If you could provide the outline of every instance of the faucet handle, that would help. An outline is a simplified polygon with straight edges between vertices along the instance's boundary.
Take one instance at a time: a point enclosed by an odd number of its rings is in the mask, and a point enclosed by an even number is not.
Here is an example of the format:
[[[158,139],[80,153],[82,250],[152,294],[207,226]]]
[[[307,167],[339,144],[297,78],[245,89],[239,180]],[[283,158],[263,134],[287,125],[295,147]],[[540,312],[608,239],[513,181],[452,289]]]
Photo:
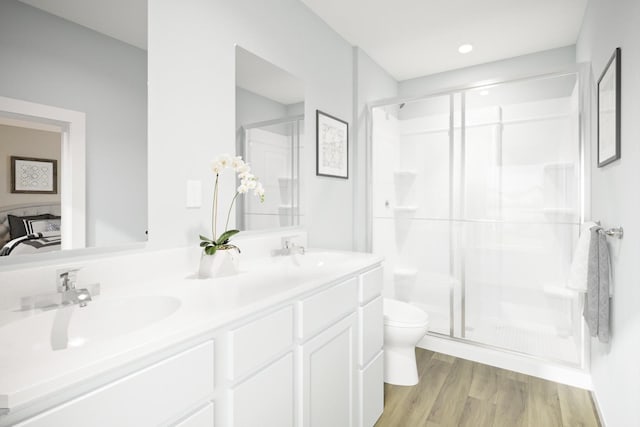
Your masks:
[[[282,248],[286,249],[290,249],[299,245],[295,242],[302,238],[298,235],[294,234],[295,235],[282,236],[281,238]]]
[[[57,292],[64,292],[75,288],[76,278],[77,280],[77,274],[80,268],[70,268],[66,269],[57,270]]]

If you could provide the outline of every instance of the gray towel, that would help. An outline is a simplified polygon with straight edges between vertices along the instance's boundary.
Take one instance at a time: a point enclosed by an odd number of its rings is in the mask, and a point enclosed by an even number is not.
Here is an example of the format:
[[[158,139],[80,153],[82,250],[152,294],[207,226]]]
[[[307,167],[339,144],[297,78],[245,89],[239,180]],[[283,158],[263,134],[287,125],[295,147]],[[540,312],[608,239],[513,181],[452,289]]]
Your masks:
[[[591,237],[589,250],[588,263],[587,292],[586,294],[583,314],[590,331],[590,335],[593,337],[597,336],[600,341],[605,343],[609,341],[610,333],[610,263],[609,252],[605,233],[601,227],[593,227],[590,229]]]

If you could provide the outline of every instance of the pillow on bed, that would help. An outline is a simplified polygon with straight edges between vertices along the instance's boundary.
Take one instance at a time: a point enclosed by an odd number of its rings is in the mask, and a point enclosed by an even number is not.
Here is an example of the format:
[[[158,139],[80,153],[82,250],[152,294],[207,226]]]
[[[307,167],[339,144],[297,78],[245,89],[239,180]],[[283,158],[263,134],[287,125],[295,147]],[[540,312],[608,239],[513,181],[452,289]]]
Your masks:
[[[49,219],[55,216],[51,214],[45,214],[26,216],[19,216],[8,214],[7,217],[9,224],[10,239],[12,240],[26,235],[28,234],[26,230],[24,220],[32,220]]]
[[[60,232],[60,228],[61,220],[59,219],[50,218],[48,219],[40,219],[24,220],[24,223],[27,234],[39,233],[52,232]]]

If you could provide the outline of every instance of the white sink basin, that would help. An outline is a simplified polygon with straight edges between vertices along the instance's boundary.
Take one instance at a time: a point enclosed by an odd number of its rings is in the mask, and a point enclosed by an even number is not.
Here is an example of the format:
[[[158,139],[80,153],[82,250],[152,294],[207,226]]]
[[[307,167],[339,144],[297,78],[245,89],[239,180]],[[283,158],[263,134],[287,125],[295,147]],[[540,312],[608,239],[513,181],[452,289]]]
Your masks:
[[[259,261],[254,261],[252,267],[259,267],[262,261],[268,266],[276,266],[280,268],[294,267],[305,268],[319,268],[331,265],[338,265],[349,260],[344,253],[339,252],[311,250],[301,254],[296,253],[289,255],[281,255],[269,257]]]
[[[8,352],[30,353],[45,350],[62,350],[86,345],[90,343],[127,334],[154,324],[170,316],[181,306],[180,299],[168,296],[137,296],[132,297],[98,300],[91,302],[85,307],[75,305],[44,312],[12,322],[0,328],[0,345]]]

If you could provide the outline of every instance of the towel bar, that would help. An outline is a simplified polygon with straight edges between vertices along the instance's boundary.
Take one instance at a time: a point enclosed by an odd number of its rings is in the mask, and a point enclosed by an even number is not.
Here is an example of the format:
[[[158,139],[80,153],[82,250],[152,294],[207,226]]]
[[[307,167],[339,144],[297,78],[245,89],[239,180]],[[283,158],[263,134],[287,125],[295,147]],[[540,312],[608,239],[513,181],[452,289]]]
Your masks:
[[[617,228],[612,228],[604,230],[604,233],[608,236],[615,237],[620,239],[623,238],[624,233],[623,228],[624,227],[615,227]]]

